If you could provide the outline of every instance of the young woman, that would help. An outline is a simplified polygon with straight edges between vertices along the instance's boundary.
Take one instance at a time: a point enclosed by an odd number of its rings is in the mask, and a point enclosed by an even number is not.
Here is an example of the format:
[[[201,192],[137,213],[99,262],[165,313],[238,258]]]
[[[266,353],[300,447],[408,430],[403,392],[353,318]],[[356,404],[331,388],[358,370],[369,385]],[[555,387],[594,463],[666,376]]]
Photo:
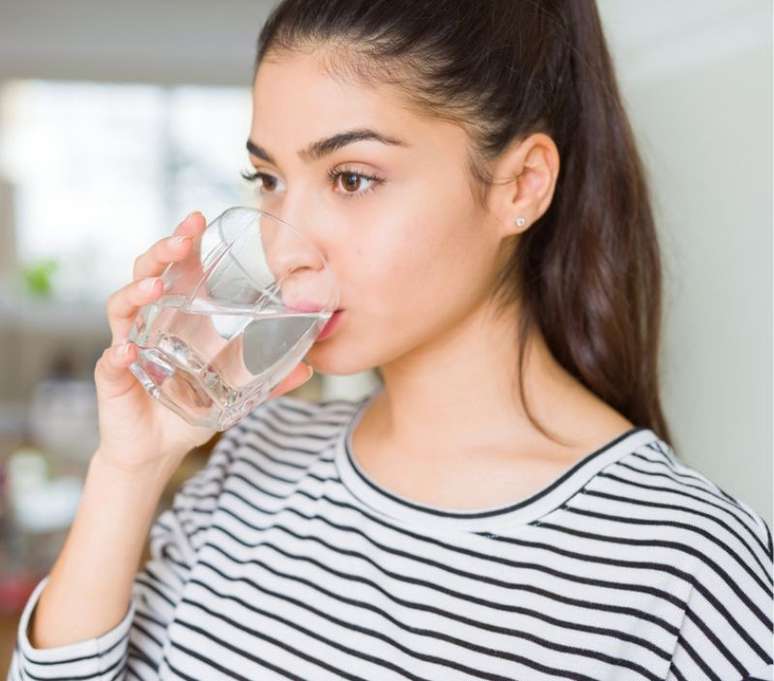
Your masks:
[[[119,351],[137,307],[161,295],[152,277],[186,253],[191,240],[161,240],[135,262],[134,282],[112,295],[107,310],[115,339],[94,370],[100,399],[100,446],[92,459],[79,512],[58,561],[30,598],[22,618],[10,679],[304,679],[732,680],[772,678],[772,538],[762,516],[677,458],[660,404],[658,374],[661,286],[659,251],[644,173],[621,101],[597,11],[592,0],[286,0],[277,6],[259,37],[249,149],[262,207],[304,229],[326,255],[342,286],[342,310],[331,333],[314,345],[305,362],[319,371],[345,375],[378,366],[384,384],[361,400],[312,403],[282,394],[305,380],[302,366],[263,404],[220,439],[207,466],[183,486],[170,509],[152,521],[160,492],[187,451],[213,434],[184,423],[146,395],[127,368],[138,350]],[[205,224],[196,213],[176,228],[177,236],[197,235]],[[150,530],[152,559],[136,573],[146,535]]]

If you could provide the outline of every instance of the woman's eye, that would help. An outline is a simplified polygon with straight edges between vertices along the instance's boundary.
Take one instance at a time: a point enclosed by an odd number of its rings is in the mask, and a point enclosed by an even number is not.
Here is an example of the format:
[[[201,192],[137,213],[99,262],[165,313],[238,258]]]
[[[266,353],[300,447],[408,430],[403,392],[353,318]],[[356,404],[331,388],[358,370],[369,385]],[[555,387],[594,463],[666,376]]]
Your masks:
[[[368,178],[353,172],[343,172],[337,176],[341,179],[341,186],[347,193],[355,192],[360,188],[360,184],[362,180],[368,181]]]
[[[244,179],[250,182],[254,182],[261,181],[257,191],[261,192],[265,191],[272,192],[276,189],[277,183],[277,178],[271,175],[259,171],[253,172],[244,171],[240,174]]]
[[[332,170],[328,172],[328,176],[335,189],[346,198],[352,198],[362,196],[373,190],[384,179],[372,175],[368,175],[351,170]],[[242,171],[241,176],[249,182],[260,182],[258,189],[259,193],[274,193],[280,181],[275,176],[259,171],[254,172]]]
[[[340,186],[342,189],[341,193],[348,198],[352,198],[364,195],[373,190],[379,184],[384,180],[376,176],[368,175],[351,170],[334,170],[329,172],[329,176],[336,186]]]

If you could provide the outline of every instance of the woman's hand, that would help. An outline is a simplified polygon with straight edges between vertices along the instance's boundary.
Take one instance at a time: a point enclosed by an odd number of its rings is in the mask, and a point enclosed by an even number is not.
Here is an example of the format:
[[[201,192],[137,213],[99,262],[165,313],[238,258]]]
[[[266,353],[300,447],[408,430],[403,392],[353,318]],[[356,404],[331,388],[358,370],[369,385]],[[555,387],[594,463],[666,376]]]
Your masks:
[[[188,452],[193,448],[205,443],[215,434],[216,430],[192,425],[149,395],[129,369],[129,365],[138,358],[138,346],[126,341],[134,319],[140,307],[161,297],[164,288],[159,277],[169,263],[183,260],[191,254],[193,240],[204,231],[206,224],[203,214],[194,212],[179,224],[172,237],[159,240],[135,260],[132,282],[111,295],[107,303],[107,315],[112,334],[111,346],[105,350],[96,365],[94,374],[98,401],[100,444],[96,454],[112,465],[129,472],[159,469],[171,475]],[[297,388],[312,376],[312,369],[301,362],[270,394],[270,399]]]

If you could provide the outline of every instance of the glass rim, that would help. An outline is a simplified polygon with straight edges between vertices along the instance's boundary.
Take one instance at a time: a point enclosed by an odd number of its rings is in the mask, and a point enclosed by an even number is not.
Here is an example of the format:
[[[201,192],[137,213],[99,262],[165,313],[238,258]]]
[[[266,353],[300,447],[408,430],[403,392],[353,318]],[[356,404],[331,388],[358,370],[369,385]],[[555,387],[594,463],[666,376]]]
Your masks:
[[[223,237],[222,225],[219,221],[230,211],[248,211],[260,220],[263,217],[268,217],[287,228],[298,237],[306,247],[310,248],[322,263],[325,274],[331,281],[333,293],[333,304],[326,302],[325,307],[330,309],[332,313],[336,311],[341,301],[341,293],[339,283],[327,259],[311,239],[293,225],[268,210],[252,206],[234,205],[225,209],[209,222],[205,229],[214,223],[218,222],[218,233]],[[237,260],[237,265],[243,272],[249,281],[253,281],[251,276],[244,270]],[[263,287],[253,286],[258,291],[262,291]]]
[[[234,205],[225,209],[209,222],[207,226],[219,220],[227,213],[233,210],[246,210],[254,213],[258,215],[266,216],[278,222],[292,231],[304,241],[315,253],[325,265],[326,269],[330,269],[330,263],[321,251],[310,238],[290,223],[271,212],[265,209],[252,206]]]

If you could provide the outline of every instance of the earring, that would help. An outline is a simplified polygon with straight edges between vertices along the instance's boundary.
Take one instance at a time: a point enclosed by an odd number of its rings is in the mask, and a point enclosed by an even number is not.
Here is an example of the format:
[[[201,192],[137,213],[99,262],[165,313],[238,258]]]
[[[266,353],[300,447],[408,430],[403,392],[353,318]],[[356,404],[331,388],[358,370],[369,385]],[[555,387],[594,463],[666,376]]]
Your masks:
[[[518,216],[515,221],[517,226],[521,227],[522,226],[526,223],[526,219],[522,216]]]

